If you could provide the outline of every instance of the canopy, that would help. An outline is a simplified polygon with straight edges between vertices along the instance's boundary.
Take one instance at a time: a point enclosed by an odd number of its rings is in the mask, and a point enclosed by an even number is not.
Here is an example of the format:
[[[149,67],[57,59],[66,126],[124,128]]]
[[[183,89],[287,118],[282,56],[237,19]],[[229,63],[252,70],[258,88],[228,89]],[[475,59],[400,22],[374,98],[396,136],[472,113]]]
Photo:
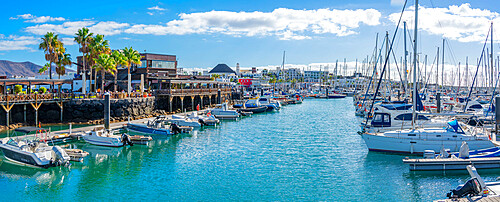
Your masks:
[[[381,106],[389,110],[407,110],[411,108],[413,106],[410,104],[381,104]]]
[[[15,129],[16,132],[29,133],[34,131],[45,130],[47,129],[35,127],[22,127],[20,128]]]
[[[453,132],[460,133],[464,133],[459,124],[457,120],[453,120],[455,121],[448,122],[449,128],[453,129]]]

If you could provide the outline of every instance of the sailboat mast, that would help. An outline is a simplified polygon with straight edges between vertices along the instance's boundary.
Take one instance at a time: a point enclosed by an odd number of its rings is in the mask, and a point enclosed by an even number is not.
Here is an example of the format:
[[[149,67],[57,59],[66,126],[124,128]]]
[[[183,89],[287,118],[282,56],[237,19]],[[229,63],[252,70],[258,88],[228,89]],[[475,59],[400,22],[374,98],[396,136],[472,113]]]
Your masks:
[[[403,85],[406,87],[403,89],[409,89],[407,88],[409,87],[408,85],[407,72],[408,74],[407,63],[407,56],[408,54],[406,42],[407,42],[406,35],[407,31],[406,26],[406,22],[407,21],[403,22],[404,28],[404,64],[404,75],[403,80],[404,78]],[[406,98],[406,90],[405,91],[404,97]]]
[[[490,54],[491,53],[490,57],[491,63],[491,79],[490,81],[492,91],[493,89],[493,84],[494,86],[493,81],[494,70],[494,66],[493,62],[494,64],[493,48],[493,22],[491,22],[491,50]]]
[[[443,90],[445,86],[444,85],[444,67],[445,59],[444,61],[445,49],[445,39],[443,39],[442,52],[442,69],[441,76],[442,74],[441,79],[442,79],[441,82],[441,87]]]
[[[417,46],[418,22],[418,0],[415,0],[415,19],[414,38],[413,67],[414,67],[413,74],[413,109],[412,116],[413,114],[412,122],[413,130],[414,128],[415,130],[417,114],[416,116],[417,98],[417,87],[416,83],[417,79],[416,75],[417,69]]]

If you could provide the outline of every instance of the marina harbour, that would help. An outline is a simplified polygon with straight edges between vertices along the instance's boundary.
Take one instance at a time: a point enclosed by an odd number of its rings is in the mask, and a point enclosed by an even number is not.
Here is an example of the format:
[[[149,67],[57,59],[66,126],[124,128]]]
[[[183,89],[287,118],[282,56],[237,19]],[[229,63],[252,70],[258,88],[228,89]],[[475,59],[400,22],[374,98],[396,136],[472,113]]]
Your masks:
[[[355,116],[352,98],[341,99],[306,99],[302,104],[285,106],[280,111],[254,115],[236,120],[223,121],[215,127],[209,127],[183,134],[171,136],[153,135],[153,140],[149,144],[115,148],[90,145],[80,141],[67,143],[73,147],[80,148],[90,153],[82,163],[76,161],[69,167],[54,167],[46,169],[35,169],[11,164],[4,160],[0,161],[0,184],[4,201],[58,198],[66,200],[82,200],[81,196],[87,196],[97,200],[107,200],[111,196],[117,200],[164,200],[187,201],[245,201],[255,199],[269,201],[309,200],[316,201],[430,201],[442,198],[449,189],[465,182],[468,177],[466,171],[440,171],[428,173],[411,172],[401,161],[406,155],[374,152],[369,152],[361,136],[357,134],[359,130],[359,119]],[[483,178],[495,180],[498,170],[481,171]]]
[[[287,1],[196,0],[170,1],[99,1],[82,8],[82,2],[47,2],[29,0],[21,6],[10,1],[4,2],[5,11],[0,13],[0,116],[0,201],[333,201],[369,201],[500,202],[500,63],[499,40],[500,6],[488,1],[415,0]]]

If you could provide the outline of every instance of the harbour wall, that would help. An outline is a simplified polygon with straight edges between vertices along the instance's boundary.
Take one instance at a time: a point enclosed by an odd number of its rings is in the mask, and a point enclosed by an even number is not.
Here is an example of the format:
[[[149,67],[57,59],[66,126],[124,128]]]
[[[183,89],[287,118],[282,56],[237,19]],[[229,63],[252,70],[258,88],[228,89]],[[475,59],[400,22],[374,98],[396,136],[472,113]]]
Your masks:
[[[129,98],[121,99],[110,99],[110,110],[111,122],[125,121],[129,118],[132,120],[180,112],[183,110],[191,111],[196,109],[197,104],[203,109],[217,103],[217,96],[205,96],[203,99],[199,96],[186,96],[181,99],[180,97],[174,97],[171,99],[167,96],[165,97]],[[43,124],[50,123],[70,123],[93,124],[98,124],[103,123],[104,113],[104,100],[100,99],[75,99],[63,102],[62,122],[61,119],[61,109],[57,103],[43,103],[38,111],[38,121]],[[9,124],[11,129],[25,125],[35,126],[36,112],[31,104],[15,104],[11,110],[9,116]],[[0,130],[7,130],[6,114],[5,110],[0,110]],[[233,95],[221,99],[224,101],[230,101]]]

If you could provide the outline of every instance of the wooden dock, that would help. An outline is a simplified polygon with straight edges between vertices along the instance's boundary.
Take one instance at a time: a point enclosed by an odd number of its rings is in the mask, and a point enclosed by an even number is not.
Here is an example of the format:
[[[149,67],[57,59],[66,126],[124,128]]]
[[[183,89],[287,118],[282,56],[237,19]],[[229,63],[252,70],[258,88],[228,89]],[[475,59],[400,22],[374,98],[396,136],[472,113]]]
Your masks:
[[[411,171],[420,171],[443,170],[465,170],[467,165],[471,165],[478,169],[495,168],[500,168],[500,157],[491,157],[487,158],[473,158],[467,159],[455,158],[433,159],[403,159],[403,163],[408,164]]]

